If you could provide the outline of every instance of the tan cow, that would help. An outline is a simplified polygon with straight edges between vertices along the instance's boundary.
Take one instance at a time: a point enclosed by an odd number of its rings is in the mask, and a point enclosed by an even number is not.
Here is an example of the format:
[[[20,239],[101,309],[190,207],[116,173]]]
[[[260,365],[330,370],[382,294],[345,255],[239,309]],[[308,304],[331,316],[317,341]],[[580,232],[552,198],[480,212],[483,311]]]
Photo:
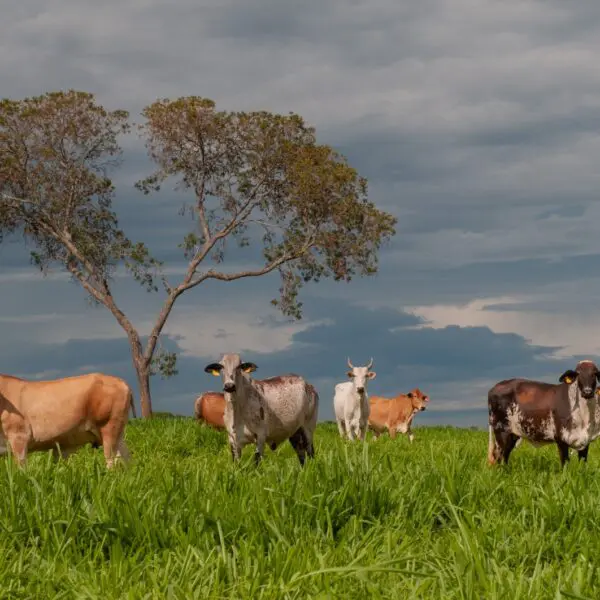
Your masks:
[[[108,469],[112,467],[115,459],[129,460],[129,453],[123,437],[130,406],[134,412],[132,391],[126,382],[119,378],[98,373],[47,381],[31,381],[0,374],[0,432],[1,454],[11,451],[20,465],[25,464],[28,451],[53,450],[58,456],[57,443],[60,448],[60,453],[64,458],[89,442],[95,447],[102,446]]]
[[[208,391],[203,393],[195,400],[194,407],[194,415],[197,420],[203,422],[216,429],[222,430],[226,429],[224,421],[225,403],[224,393],[218,392]]]
[[[391,438],[395,438],[396,433],[404,433],[408,434],[409,439],[412,443],[414,437],[410,429],[415,413],[425,410],[430,398],[425,395],[417,387],[406,395],[401,394],[391,399],[376,396],[370,397],[370,413],[368,423],[369,427],[373,432],[376,439],[387,429]]]

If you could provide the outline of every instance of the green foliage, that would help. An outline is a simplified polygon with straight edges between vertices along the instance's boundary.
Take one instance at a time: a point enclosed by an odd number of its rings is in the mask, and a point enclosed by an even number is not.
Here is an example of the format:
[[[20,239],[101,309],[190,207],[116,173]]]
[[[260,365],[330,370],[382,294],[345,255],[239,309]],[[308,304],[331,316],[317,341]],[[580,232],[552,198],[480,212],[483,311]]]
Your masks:
[[[160,346],[155,352],[150,365],[150,375],[153,376],[160,373],[162,379],[167,379],[178,374],[178,371],[176,367],[177,361],[177,353],[167,351]]]
[[[36,247],[31,253],[32,263],[45,272],[53,263],[67,268],[73,276],[97,291],[96,300],[107,291],[106,284],[121,261],[130,269],[134,277],[149,290],[156,289],[154,278],[161,263],[153,260],[144,244],[131,242],[119,228],[116,214],[111,210],[115,190],[108,175],[121,162],[121,149],[118,143],[119,136],[129,131],[128,113],[122,110],[108,111],[96,103],[92,94],[70,90],[66,92],[54,92],[17,101],[5,99],[0,102],[0,235],[19,231]]]
[[[176,188],[193,192],[196,201],[191,213],[196,221],[196,230],[188,233],[180,246],[190,262],[191,276],[185,286],[191,287],[207,278],[227,280],[260,275],[278,269],[282,283],[279,296],[272,302],[286,314],[301,318],[301,304],[298,300],[298,290],[305,283],[326,277],[349,282],[355,274],[372,275],[377,271],[378,250],[395,232],[395,217],[376,208],[367,195],[367,182],[331,147],[317,143],[314,129],[306,125],[301,117],[294,114],[282,115],[265,112],[239,112],[217,111],[212,100],[192,96],[171,100],[159,100],[144,109],[145,122],[140,128],[150,156],[157,166],[156,172],[136,184],[145,194],[158,190],[169,177],[176,181]],[[209,269],[197,275],[198,268],[207,258],[218,264],[224,261],[228,239],[234,239],[240,247],[261,244],[264,264],[248,271],[226,274]]]
[[[27,471],[20,471],[7,459],[0,461],[0,553],[0,598],[174,598],[239,598],[278,599],[306,598],[497,599],[598,598],[597,557],[599,553],[600,487],[598,449],[592,446],[588,465],[573,461],[561,472],[555,447],[536,449],[526,445],[514,451],[510,468],[487,468],[487,433],[445,428],[417,428],[413,445],[404,437],[393,440],[383,437],[366,445],[341,441],[333,424],[319,425],[315,438],[317,457],[302,470],[288,443],[267,455],[258,470],[253,466],[252,447],[245,450],[241,465],[232,465],[224,433],[199,425],[190,418],[174,417],[131,422],[125,434],[135,461],[128,470],[105,471],[101,451],[88,448],[57,464],[45,453],[31,455]]]

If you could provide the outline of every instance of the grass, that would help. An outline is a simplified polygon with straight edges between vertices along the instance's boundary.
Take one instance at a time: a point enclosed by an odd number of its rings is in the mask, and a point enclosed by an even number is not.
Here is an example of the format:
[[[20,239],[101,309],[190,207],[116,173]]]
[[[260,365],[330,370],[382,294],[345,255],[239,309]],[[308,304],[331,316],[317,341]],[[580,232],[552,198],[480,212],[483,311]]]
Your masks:
[[[135,461],[129,469],[106,472],[101,452],[87,447],[67,460],[55,464],[48,454],[32,454],[24,472],[7,457],[0,465],[0,598],[86,599],[297,598],[476,598],[547,599],[600,597],[596,574],[600,556],[600,461],[594,445],[587,466],[574,460],[561,472],[555,447],[536,449],[526,444],[514,451],[510,467],[490,469],[486,466],[487,433],[449,428],[417,428],[415,442],[384,437],[368,444],[341,442],[333,425],[319,425],[315,438],[317,457],[302,470],[289,446],[267,452],[260,468],[254,467],[251,447],[245,450],[241,465],[233,466],[224,434],[200,427],[189,417],[130,422],[126,436]]]

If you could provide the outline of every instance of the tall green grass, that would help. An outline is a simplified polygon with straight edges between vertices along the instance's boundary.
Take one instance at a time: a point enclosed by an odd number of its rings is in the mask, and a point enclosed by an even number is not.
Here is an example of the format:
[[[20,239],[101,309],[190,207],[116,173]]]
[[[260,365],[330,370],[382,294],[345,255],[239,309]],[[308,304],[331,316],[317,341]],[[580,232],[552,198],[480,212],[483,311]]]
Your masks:
[[[555,447],[535,449],[525,444],[514,452],[510,467],[490,469],[486,466],[487,433],[447,428],[417,428],[415,442],[384,437],[366,444],[342,442],[332,425],[319,425],[315,438],[317,457],[302,470],[289,444],[266,454],[263,463],[255,469],[251,448],[245,450],[241,465],[232,465],[224,434],[197,425],[191,418],[162,419],[130,422],[126,436],[135,461],[129,468],[106,471],[101,451],[88,448],[56,464],[48,454],[31,454],[26,470],[21,470],[8,458],[0,461],[0,598],[141,598],[445,598],[502,598],[519,599],[600,598],[596,567],[600,561],[600,478],[598,452],[593,445],[587,466],[574,460],[561,472]]]

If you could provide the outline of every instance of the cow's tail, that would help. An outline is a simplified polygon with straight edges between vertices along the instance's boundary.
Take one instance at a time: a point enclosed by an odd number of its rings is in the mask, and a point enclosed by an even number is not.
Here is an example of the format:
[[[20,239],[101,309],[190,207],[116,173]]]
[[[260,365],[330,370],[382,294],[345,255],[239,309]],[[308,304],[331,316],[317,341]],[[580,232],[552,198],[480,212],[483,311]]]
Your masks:
[[[130,407],[132,412],[133,418],[137,418],[137,417],[134,400],[133,395],[131,388],[129,388],[128,391],[128,398]]]

